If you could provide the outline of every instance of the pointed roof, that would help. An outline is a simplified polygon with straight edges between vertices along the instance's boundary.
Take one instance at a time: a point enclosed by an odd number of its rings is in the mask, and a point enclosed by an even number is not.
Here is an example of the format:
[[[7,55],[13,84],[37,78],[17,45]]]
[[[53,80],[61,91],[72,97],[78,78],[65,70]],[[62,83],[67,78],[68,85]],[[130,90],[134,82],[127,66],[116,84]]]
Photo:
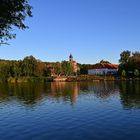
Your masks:
[[[72,54],[70,54],[69,58],[73,58]]]

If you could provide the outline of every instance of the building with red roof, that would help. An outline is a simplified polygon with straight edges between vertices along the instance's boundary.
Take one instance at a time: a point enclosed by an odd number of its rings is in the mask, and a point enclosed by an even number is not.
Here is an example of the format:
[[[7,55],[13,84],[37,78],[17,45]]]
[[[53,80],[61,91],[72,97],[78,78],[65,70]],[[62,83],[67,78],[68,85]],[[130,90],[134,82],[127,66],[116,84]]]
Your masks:
[[[120,66],[116,64],[104,63],[98,63],[96,64],[91,66],[88,70],[88,74],[91,75],[105,75],[109,74],[112,75],[117,74],[118,70],[118,66]]]

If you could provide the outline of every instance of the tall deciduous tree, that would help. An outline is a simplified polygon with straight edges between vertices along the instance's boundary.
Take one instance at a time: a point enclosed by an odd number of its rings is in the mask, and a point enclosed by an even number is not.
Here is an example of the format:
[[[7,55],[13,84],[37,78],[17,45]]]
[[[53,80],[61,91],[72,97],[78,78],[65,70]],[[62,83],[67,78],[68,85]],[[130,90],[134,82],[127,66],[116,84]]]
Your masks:
[[[63,61],[61,65],[62,67],[62,73],[67,76],[72,74],[73,72],[73,68],[71,64],[72,63],[66,62],[68,61]]]
[[[15,38],[16,34],[12,32],[12,29],[16,27],[20,29],[25,29],[29,27],[24,24],[24,21],[27,16],[28,17],[32,17],[32,12],[31,10],[32,8],[29,4],[28,0],[0,0],[0,44],[2,44],[4,43],[9,39]]]
[[[37,60],[32,56],[28,56],[26,57],[25,57],[23,61],[22,66],[23,75],[26,76],[34,76],[35,71],[37,63]]]
[[[122,71],[125,70],[127,74],[129,77],[136,76],[136,70],[140,71],[140,52],[133,52],[131,56],[131,52],[129,51],[125,51],[120,54],[121,57],[119,61],[120,61],[119,70],[120,75]]]
[[[124,51],[120,54],[120,58],[119,62],[124,64],[128,62],[131,55],[131,52],[127,50],[128,51]]]

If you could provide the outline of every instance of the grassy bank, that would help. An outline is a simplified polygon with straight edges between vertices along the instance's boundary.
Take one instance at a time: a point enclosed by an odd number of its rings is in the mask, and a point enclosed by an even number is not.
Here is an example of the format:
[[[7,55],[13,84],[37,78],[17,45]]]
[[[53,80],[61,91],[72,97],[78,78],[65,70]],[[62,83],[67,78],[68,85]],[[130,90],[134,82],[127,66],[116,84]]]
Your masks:
[[[7,79],[6,82],[11,83],[25,83],[32,82],[33,83],[40,82],[44,83],[45,82],[52,82],[53,80],[53,78],[51,77],[23,77],[15,78],[11,77]]]
[[[68,83],[69,82],[76,81],[117,81],[115,80],[121,81],[134,80],[134,81],[139,80],[140,80],[140,78],[126,78],[122,77],[108,76],[110,75],[106,76],[102,76],[90,75],[80,75],[76,77],[73,76],[72,78],[72,76],[67,78]]]
[[[102,76],[88,75],[80,75],[76,77],[69,77],[68,76],[67,81],[71,82],[69,81],[101,81],[105,80],[110,81],[116,80],[117,79],[113,76]]]

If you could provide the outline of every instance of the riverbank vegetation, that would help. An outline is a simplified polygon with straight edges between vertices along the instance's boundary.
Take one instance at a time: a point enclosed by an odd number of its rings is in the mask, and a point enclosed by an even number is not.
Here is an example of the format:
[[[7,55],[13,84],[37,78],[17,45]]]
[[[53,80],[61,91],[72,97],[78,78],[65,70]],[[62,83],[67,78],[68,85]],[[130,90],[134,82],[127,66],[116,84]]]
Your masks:
[[[20,82],[26,82],[47,81],[52,81],[53,77],[60,76],[67,76],[74,75],[72,64],[67,61],[57,62],[49,63],[51,62],[43,62],[39,60],[32,56],[28,56],[21,60],[17,60],[19,61],[13,60],[0,60],[0,82],[13,82],[11,83]]]
[[[112,76],[113,75],[95,76],[96,75],[90,76],[88,74],[88,69],[93,65],[87,64],[77,64],[80,68],[80,72],[76,76],[73,69],[73,67],[69,61],[55,62],[43,62],[39,60],[32,56],[28,56],[26,57],[22,60],[0,60],[0,82],[20,83],[25,82],[42,82],[53,81],[53,78],[58,77],[67,77],[67,81],[84,81],[103,80],[116,80],[120,79],[125,80],[132,78],[132,80],[140,79],[140,52],[135,52],[125,51],[120,54],[120,58],[119,62],[120,62],[118,71],[118,75]],[[101,63],[110,63],[110,62],[102,60]]]
[[[120,55],[120,61],[119,59],[120,64],[119,66],[119,70],[118,72],[121,77],[127,78],[131,78],[135,77],[136,78],[140,77],[140,52],[131,52],[127,50],[128,51],[123,51]]]
[[[28,56],[30,57],[26,57],[22,60],[17,61],[13,60],[12,61],[6,60],[0,60],[0,82],[12,82],[17,81],[21,82],[24,81],[22,82],[31,81],[37,79],[39,80],[40,77],[49,77],[48,72],[46,66],[46,64],[40,61],[35,59],[33,56]]]

